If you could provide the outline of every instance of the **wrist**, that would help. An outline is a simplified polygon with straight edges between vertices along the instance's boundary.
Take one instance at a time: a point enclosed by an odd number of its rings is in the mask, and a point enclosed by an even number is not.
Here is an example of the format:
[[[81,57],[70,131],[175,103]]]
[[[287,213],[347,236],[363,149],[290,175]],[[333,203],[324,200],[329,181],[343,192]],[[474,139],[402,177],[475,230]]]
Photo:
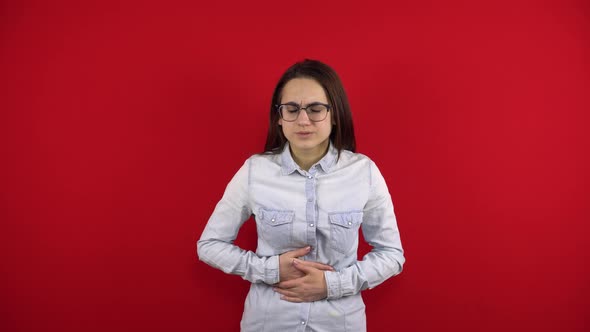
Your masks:
[[[265,271],[264,282],[267,284],[272,285],[278,283],[280,280],[280,271],[279,256],[277,256],[279,255],[269,256],[265,263]]]

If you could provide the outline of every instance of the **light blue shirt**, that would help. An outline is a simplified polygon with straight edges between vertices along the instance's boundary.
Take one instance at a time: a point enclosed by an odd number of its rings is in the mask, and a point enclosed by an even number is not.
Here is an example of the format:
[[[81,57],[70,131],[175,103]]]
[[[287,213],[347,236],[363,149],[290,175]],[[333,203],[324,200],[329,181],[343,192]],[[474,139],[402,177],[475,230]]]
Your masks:
[[[196,247],[200,260],[227,273],[238,275],[252,283],[245,302],[241,326],[242,331],[366,331],[365,307],[360,291],[377,286],[390,277],[399,274],[405,261],[391,198],[385,181],[374,162],[364,155],[342,150],[341,154],[330,144],[328,153],[308,171],[303,170],[294,162],[287,144],[281,154],[254,155],[248,159],[231,180],[208,222]],[[279,299],[281,295],[273,291],[272,285],[279,282],[279,254],[310,245],[313,251],[300,259],[315,261],[333,266],[336,272],[324,271],[328,294],[326,299],[314,302],[294,303]],[[255,218],[258,237],[256,252],[243,250],[233,244],[240,228],[253,214]],[[372,250],[360,260],[356,259],[360,226],[366,242],[372,246]]]

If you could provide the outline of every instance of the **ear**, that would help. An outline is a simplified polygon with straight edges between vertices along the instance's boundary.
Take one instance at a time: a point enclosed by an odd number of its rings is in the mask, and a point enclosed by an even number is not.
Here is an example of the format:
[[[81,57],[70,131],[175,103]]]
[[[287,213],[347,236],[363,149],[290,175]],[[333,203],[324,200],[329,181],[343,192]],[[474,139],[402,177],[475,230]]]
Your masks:
[[[279,126],[282,126],[283,122],[282,124],[282,118],[279,118],[278,123]]]

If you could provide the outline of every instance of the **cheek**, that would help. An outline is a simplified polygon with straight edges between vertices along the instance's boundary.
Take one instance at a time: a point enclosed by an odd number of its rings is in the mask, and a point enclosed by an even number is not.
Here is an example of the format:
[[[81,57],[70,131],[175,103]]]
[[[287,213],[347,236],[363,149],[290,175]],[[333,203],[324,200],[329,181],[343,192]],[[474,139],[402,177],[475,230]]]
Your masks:
[[[333,124],[329,122],[327,122],[324,128],[324,131],[327,132],[328,135],[332,133],[331,132],[333,129]]]
[[[288,136],[289,132],[289,128],[288,124],[286,125],[282,124],[284,123],[279,122],[280,130],[286,138]]]

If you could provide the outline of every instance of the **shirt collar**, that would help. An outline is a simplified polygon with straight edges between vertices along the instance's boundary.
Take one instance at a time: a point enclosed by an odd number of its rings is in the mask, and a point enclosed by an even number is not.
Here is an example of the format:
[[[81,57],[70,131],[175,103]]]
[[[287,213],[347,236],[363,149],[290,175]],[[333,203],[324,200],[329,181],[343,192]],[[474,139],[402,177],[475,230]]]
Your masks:
[[[289,147],[288,141],[285,145],[281,155],[282,166],[281,167],[283,175],[287,175],[292,173],[298,169],[299,167],[292,157]],[[317,162],[325,173],[328,173],[334,164],[337,158],[338,153],[337,149],[333,145],[331,141],[327,153]]]

